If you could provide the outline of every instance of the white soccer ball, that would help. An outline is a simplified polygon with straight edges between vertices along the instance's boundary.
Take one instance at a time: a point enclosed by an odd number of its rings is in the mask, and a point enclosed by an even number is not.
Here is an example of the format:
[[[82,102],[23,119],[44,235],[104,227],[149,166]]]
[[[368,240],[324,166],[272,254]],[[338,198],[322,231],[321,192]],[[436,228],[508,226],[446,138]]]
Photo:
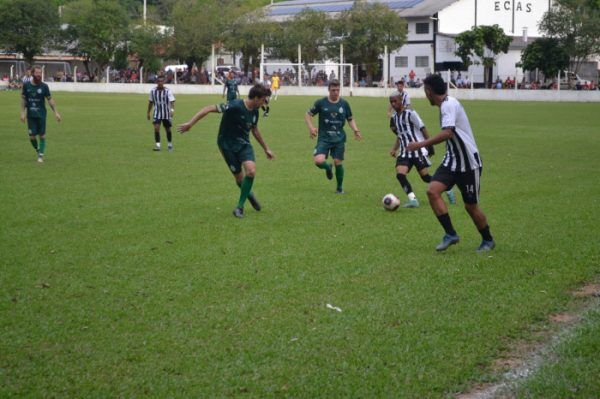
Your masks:
[[[390,193],[384,196],[382,200],[382,204],[384,208],[385,209],[389,211],[395,211],[399,208],[401,203],[399,199],[394,195],[394,194]]]

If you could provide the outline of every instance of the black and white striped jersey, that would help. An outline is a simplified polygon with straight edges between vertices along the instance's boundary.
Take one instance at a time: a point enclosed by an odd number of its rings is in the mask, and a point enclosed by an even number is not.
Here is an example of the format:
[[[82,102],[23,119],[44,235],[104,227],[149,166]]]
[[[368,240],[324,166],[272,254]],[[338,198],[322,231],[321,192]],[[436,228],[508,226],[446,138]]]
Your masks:
[[[400,143],[398,156],[405,158],[417,158],[428,155],[427,149],[423,147],[415,151],[407,151],[406,148],[409,142],[419,142],[425,139],[421,131],[425,126],[423,122],[415,110],[405,109],[400,113],[395,113],[390,119],[390,127],[396,134]]]
[[[171,103],[175,102],[175,98],[170,89],[166,87],[160,90],[156,87],[150,90],[149,100],[154,106],[153,119],[156,120],[170,119],[170,115]]]
[[[463,107],[455,97],[446,96],[440,107],[440,123],[442,130],[447,129],[452,129],[454,133],[452,137],[446,141],[446,153],[441,166],[448,167],[452,171],[464,172],[476,169],[482,167],[482,162],[471,128],[469,121]]]

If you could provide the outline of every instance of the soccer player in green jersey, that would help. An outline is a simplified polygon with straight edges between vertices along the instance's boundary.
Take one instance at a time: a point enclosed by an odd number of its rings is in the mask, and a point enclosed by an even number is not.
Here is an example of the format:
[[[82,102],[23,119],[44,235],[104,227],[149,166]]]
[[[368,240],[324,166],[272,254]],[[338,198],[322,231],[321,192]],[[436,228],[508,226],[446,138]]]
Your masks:
[[[346,136],[343,126],[347,120],[354,133],[355,140],[361,140],[362,136],[353,117],[349,103],[340,97],[340,84],[338,80],[331,80],[328,85],[329,96],[316,101],[313,106],[309,109],[305,115],[305,120],[309,130],[311,139],[318,136],[317,143],[314,152],[314,162],[317,167],[326,171],[326,176],[330,181],[333,177],[332,165],[326,161],[330,153],[335,167],[335,173],[337,185],[336,193],[343,194],[343,187],[344,169],[342,164],[344,159]],[[312,117],[319,113],[319,127],[318,129],[313,126]]]
[[[227,78],[224,83],[223,93],[222,97],[225,97],[225,94],[227,94],[227,101],[231,101],[234,100],[238,98],[240,94],[239,93],[238,85],[236,81],[233,77],[233,73],[230,71],[227,76]]]
[[[48,85],[42,81],[42,69],[38,66],[32,67],[32,79],[23,85],[22,91],[21,110],[21,114],[20,118],[23,123],[27,120],[28,130],[30,141],[37,154],[37,158],[40,163],[44,162],[44,157],[46,142],[46,113],[45,100],[47,100],[55,115],[56,120],[60,123],[61,117],[56,108],[56,104],[51,95]],[[39,144],[37,137],[35,136],[39,136]]]
[[[274,159],[274,155],[263,139],[257,125],[259,116],[258,109],[264,104],[267,97],[271,95],[270,90],[260,85],[256,85],[251,88],[247,99],[240,99],[217,105],[210,105],[203,108],[189,121],[176,128],[181,134],[191,129],[193,125],[210,113],[214,112],[223,114],[220,125],[217,143],[222,155],[233,175],[237,184],[241,190],[238,203],[233,212],[234,216],[240,218],[244,217],[244,205],[247,198],[255,210],[260,211],[261,207],[251,190],[256,173],[255,155],[249,137],[250,131],[262,147],[268,159]]]

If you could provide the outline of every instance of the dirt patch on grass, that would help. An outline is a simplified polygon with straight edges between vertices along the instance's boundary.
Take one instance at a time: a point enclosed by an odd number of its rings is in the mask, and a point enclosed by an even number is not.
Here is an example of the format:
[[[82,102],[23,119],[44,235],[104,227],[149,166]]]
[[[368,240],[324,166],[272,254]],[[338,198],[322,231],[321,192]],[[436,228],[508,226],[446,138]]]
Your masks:
[[[573,297],[588,299],[573,306],[577,306],[572,311],[552,314],[548,316],[549,323],[533,334],[533,339],[529,341],[520,340],[512,345],[506,355],[493,361],[491,367],[492,374],[502,374],[501,381],[497,383],[481,384],[475,384],[469,392],[453,395],[457,399],[514,399],[513,388],[515,383],[526,378],[541,366],[544,360],[542,353],[551,351],[555,341],[560,340],[560,336],[566,336],[581,319],[582,314],[594,303],[594,299],[600,297],[600,284],[590,283],[572,292]]]

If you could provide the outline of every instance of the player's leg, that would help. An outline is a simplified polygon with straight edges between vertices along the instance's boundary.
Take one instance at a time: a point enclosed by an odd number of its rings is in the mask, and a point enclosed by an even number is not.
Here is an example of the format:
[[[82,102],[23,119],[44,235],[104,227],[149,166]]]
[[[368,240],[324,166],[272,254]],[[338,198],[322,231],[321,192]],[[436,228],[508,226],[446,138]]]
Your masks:
[[[172,136],[172,132],[171,127],[172,129],[172,124],[171,120],[167,119],[163,120],[163,126],[165,127],[166,135],[168,143],[168,151],[172,151],[173,149]]]
[[[238,203],[234,212],[235,217],[241,217],[239,214],[243,215],[243,211],[245,203],[251,193],[252,187],[254,180],[256,172],[256,165],[254,161],[250,160],[245,160],[242,164],[244,171],[244,176],[241,183],[240,190],[240,195]]]
[[[410,208],[415,208],[419,206],[419,204],[413,191],[412,187],[407,178],[407,174],[411,171],[412,165],[411,160],[407,158],[398,157],[396,161],[396,177],[404,191],[407,195],[408,201],[403,207]]]
[[[441,197],[442,193],[446,191],[454,185],[455,179],[455,175],[446,168],[440,167],[433,176],[427,190],[427,194],[431,207],[445,233],[441,243],[436,248],[436,250],[441,251],[445,250],[451,245],[458,243],[460,239],[452,224],[448,211],[447,206]]]
[[[154,120],[153,123],[154,132],[155,144],[154,151],[160,151],[161,149],[160,130],[160,120]]]
[[[313,153],[314,157],[313,158],[315,165],[320,169],[324,169],[326,173],[326,177],[330,180],[333,179],[332,165],[327,162],[327,158],[329,150],[329,146],[322,142],[318,142]]]
[[[345,143],[340,143],[331,149],[331,154],[334,161],[335,168],[336,186],[336,194],[343,194],[344,192],[343,188],[344,172],[343,162],[344,158],[345,150]]]
[[[47,118],[43,117],[41,118],[36,118],[37,126],[37,131],[39,138],[38,163],[39,162],[43,162],[45,152],[46,144],[46,138],[45,134],[46,124],[46,119]]]
[[[263,117],[268,117],[269,115],[270,108],[269,103],[270,97],[266,97],[264,105],[260,108],[262,108],[264,112],[263,115]]]
[[[39,152],[37,136],[33,134],[29,134],[29,139],[32,146],[35,150],[37,155],[38,154],[39,156]],[[30,129],[29,131],[31,131]]]
[[[457,181],[457,185],[461,192],[466,210],[470,216],[482,237],[482,242],[477,250],[478,252],[482,252],[491,250],[495,247],[495,243],[491,234],[487,219],[485,215],[478,205],[480,186],[479,186],[481,169],[477,169],[465,173],[461,173]]]

